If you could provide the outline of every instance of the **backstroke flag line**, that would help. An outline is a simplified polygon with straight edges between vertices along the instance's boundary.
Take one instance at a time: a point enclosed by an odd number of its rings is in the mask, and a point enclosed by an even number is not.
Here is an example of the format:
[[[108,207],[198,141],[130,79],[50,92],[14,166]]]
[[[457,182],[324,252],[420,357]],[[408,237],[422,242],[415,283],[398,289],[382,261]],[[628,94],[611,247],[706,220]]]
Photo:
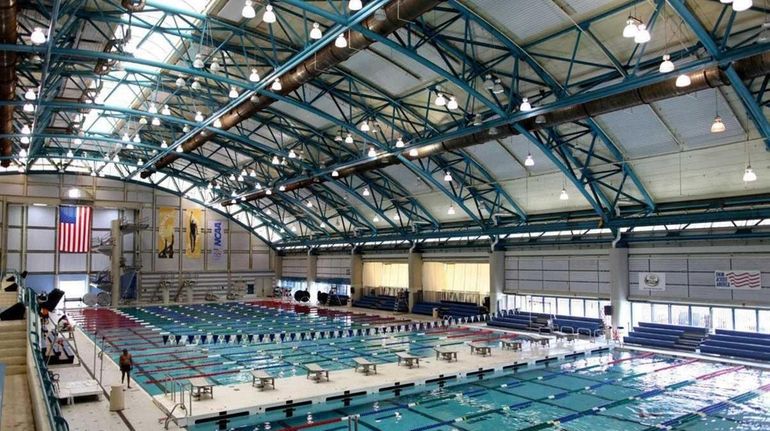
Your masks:
[[[70,253],[84,253],[90,251],[91,241],[92,208],[84,206],[59,206],[59,212],[58,235],[58,251]]]

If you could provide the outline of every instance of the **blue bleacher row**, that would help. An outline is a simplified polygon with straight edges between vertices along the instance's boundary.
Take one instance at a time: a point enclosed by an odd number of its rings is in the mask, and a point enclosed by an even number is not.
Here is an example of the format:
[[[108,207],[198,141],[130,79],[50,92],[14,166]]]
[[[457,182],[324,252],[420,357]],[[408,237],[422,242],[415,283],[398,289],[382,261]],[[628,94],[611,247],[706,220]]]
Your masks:
[[[478,316],[486,313],[486,309],[475,304],[471,303],[451,301],[442,301],[438,302],[419,302],[414,305],[412,309],[412,313],[426,315],[432,315],[434,307],[439,310],[439,316],[445,318],[458,318]]]
[[[402,301],[397,304],[398,299],[396,296],[386,295],[366,295],[357,301],[353,301],[352,305],[356,307],[381,310],[390,311],[395,311],[404,312],[408,311],[406,303]]]
[[[641,322],[624,339],[624,343],[644,346],[679,350],[698,351],[702,353],[765,361],[770,360],[770,334],[736,331],[717,329],[714,334],[709,334],[706,328],[698,327]]]
[[[603,319],[562,315],[551,315],[543,313],[519,312],[512,310],[506,310],[498,313],[490,318],[487,325],[522,330],[541,332],[553,330],[557,330],[568,333],[577,333],[587,335],[597,336],[603,334],[604,328],[604,324]],[[551,324],[549,327],[549,319]]]

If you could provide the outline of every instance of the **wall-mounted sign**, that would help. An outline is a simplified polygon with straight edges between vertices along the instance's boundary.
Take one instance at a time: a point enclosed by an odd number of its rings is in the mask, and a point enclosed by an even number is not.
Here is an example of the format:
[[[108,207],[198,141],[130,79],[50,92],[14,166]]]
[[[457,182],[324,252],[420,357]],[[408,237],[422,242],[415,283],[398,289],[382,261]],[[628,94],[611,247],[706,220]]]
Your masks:
[[[657,272],[641,272],[638,274],[639,282],[639,290],[656,291],[664,291],[666,288],[666,274]]]
[[[761,289],[761,272],[752,270],[725,270],[723,271],[715,271],[715,287],[718,289]]]

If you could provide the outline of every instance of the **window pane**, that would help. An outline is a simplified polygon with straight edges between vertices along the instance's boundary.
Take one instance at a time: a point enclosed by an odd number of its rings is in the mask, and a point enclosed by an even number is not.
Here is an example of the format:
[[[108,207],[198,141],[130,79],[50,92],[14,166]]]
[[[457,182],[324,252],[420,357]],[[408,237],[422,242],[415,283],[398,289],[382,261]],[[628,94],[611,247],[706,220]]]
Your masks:
[[[651,305],[647,303],[633,303],[632,308],[632,323],[635,327],[640,322],[651,322]]]
[[[543,298],[539,296],[532,296],[530,300],[530,311],[537,313],[542,313],[543,311]]]
[[[584,315],[584,300],[582,299],[572,299],[571,302],[571,315],[576,316],[583,317]]]
[[[735,309],[735,330],[742,331],[755,332],[757,331],[756,310],[754,309]]]
[[[605,307],[612,305],[610,301],[602,300],[600,302],[599,300],[599,305],[600,309],[601,317],[605,317],[604,311]]]
[[[733,309],[729,308],[712,307],[713,325],[714,329],[724,329],[733,330],[733,324],[732,315]]]
[[[558,298],[557,301],[557,314],[565,315],[569,315],[571,314],[569,306],[570,302],[569,298]]]
[[[690,325],[689,312],[689,306],[681,305],[671,305],[671,323],[678,325]]]
[[[599,313],[599,309],[598,305],[600,303],[596,300],[585,300],[585,317],[596,318],[600,317]]]
[[[701,327],[710,327],[710,315],[708,307],[691,306],[691,325]]]
[[[543,300],[543,310],[545,313],[552,314],[556,314],[556,298],[552,297],[545,297]]]
[[[770,333],[770,310],[759,310],[759,332]]]
[[[655,323],[669,324],[668,304],[652,304],[652,321]]]

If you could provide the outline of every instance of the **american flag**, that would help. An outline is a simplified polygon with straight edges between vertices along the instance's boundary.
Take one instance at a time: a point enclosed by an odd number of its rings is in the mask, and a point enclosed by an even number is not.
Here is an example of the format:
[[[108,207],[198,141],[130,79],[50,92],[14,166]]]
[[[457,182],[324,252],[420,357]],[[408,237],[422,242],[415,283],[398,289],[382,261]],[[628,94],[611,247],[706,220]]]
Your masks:
[[[65,252],[79,253],[88,252],[90,248],[91,236],[92,208],[81,206],[76,207],[72,206],[61,206],[60,209],[58,231],[58,251]]]

